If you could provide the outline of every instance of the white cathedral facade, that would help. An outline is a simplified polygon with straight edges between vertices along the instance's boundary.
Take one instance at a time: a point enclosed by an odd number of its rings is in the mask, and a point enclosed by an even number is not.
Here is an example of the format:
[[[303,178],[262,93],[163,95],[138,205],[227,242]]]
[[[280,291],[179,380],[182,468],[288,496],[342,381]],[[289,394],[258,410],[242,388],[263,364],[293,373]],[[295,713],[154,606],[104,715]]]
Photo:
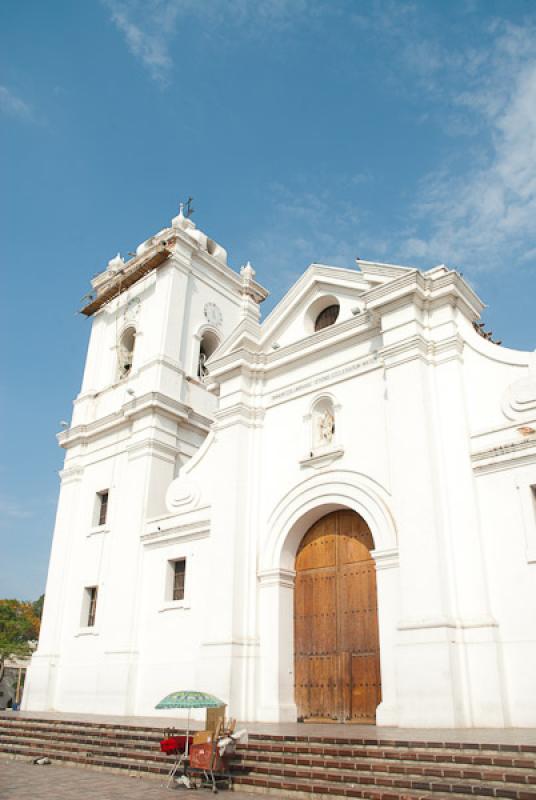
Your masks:
[[[536,355],[504,348],[480,336],[476,326],[484,305],[458,272],[441,266],[426,270],[360,261],[356,270],[312,264],[261,324],[260,304],[267,295],[249,264],[237,273],[228,266],[226,252],[181,214],[167,228],[142,244],[127,263],[117,256],[93,281],[94,295],[83,310],[92,323],[86,367],[69,428],[58,436],[66,451],[47,585],[42,631],[25,686],[23,709],[152,716],[156,702],[173,689],[200,689],[222,697],[234,718],[259,721],[332,720],[399,726],[472,727],[536,726]]]

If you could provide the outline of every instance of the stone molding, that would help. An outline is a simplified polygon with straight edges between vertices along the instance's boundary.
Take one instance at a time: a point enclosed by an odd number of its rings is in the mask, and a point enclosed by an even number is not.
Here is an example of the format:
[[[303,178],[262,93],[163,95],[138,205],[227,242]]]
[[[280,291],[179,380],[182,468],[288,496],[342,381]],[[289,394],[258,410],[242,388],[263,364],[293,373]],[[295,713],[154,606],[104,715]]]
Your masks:
[[[360,514],[367,523],[374,539],[376,549],[380,551],[397,549],[397,530],[390,507],[390,495],[379,483],[356,471],[339,469],[312,473],[288,491],[272,509],[267,521],[267,535],[259,555],[260,571],[287,569],[292,569],[297,548],[304,533],[323,513],[339,508],[348,508]]]
[[[143,533],[140,538],[141,541],[144,546],[153,546],[161,544],[168,544],[174,541],[190,541],[210,537],[211,519],[202,519],[200,520],[175,526],[171,528]]]
[[[62,447],[67,449],[81,443],[86,444],[106,433],[110,433],[130,424],[131,419],[140,417],[157,412],[162,414],[181,424],[190,426],[207,433],[212,423],[212,419],[195,412],[188,406],[170,397],[159,392],[148,392],[143,395],[125,403],[119,411],[107,415],[93,422],[83,425],[78,425],[58,434],[58,442]]]
[[[66,467],[58,473],[61,480],[63,486],[64,486],[77,481],[81,481],[83,476],[84,471],[84,467],[80,465],[70,467]]]
[[[282,568],[278,569],[270,569],[257,572],[257,577],[261,588],[263,587],[278,586],[284,588],[289,588],[293,589],[295,585],[296,571]]]
[[[312,454],[300,460],[299,463],[301,468],[310,468],[319,469],[330,465],[334,461],[344,455],[344,449],[341,445],[339,445],[322,450],[312,451]]]
[[[491,448],[471,454],[471,458],[474,473],[478,475],[510,469],[513,466],[521,466],[536,463],[536,438],[534,435],[529,438]]]
[[[261,408],[252,407],[244,403],[238,403],[230,407],[216,412],[215,417],[214,430],[218,431],[237,424],[244,424],[252,428],[258,428],[263,426],[265,414],[265,410]]]
[[[329,345],[336,345],[348,339],[355,341],[366,341],[380,334],[379,322],[369,314],[365,313],[328,327],[323,330],[301,338],[297,341],[271,352],[262,352],[260,340],[250,343],[256,350],[250,350],[242,346],[214,360],[211,364],[211,376],[217,379],[240,366],[247,366],[252,372],[266,374],[315,353]]]
[[[236,639],[217,641],[217,640],[202,642],[201,647],[231,647],[254,648],[259,648],[260,644],[259,639],[246,639]]]
[[[399,567],[399,553],[398,548],[390,548],[383,550],[375,550],[370,553],[376,563],[376,571],[391,569]]]
[[[174,464],[177,456],[179,452],[179,448],[157,440],[151,437],[147,437],[141,440],[136,441],[125,447],[125,451],[128,455],[129,461],[148,456],[159,458],[169,463]]]
[[[397,631],[404,631],[423,630],[444,628],[455,629],[459,630],[485,628],[498,628],[498,622],[492,618],[472,620],[461,620],[444,617],[446,618],[435,618],[410,620],[401,620],[397,625]]]

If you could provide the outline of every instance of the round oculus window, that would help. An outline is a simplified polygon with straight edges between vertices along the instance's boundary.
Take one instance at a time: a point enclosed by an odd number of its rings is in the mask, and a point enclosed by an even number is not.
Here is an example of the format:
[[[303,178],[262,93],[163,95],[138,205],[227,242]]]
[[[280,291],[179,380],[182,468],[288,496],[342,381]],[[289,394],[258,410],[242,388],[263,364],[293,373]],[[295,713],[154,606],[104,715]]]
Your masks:
[[[316,332],[330,326],[335,323],[339,315],[340,307],[338,304],[334,304],[327,307],[317,316],[314,328]]]

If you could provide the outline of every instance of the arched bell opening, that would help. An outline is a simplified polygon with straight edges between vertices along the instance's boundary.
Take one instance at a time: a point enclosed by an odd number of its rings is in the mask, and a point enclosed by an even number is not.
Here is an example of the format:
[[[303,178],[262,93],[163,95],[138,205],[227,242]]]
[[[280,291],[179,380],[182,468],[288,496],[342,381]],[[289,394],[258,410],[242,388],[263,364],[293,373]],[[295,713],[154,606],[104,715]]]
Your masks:
[[[120,380],[127,378],[130,374],[132,370],[136,337],[136,329],[130,326],[125,329],[120,338],[118,349],[118,376]]]
[[[208,374],[208,370],[206,363],[210,357],[215,351],[219,345],[219,338],[212,330],[205,330],[200,340],[197,368],[197,376],[204,379]]]

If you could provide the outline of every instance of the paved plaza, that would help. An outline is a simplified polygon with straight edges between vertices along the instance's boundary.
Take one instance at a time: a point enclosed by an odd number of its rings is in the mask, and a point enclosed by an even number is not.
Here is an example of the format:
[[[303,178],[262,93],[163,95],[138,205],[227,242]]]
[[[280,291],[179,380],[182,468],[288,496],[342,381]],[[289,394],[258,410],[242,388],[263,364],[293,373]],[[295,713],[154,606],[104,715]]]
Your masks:
[[[164,779],[133,777],[71,766],[51,764],[44,766],[37,766],[28,761],[0,758],[0,800],[170,800],[193,797],[200,798],[213,796],[211,790],[200,790],[194,793],[178,788],[165,789]],[[258,800],[259,795],[242,792],[227,792],[221,789],[220,796],[227,797],[231,800]],[[283,796],[279,797],[271,795],[272,800],[283,800]]]

